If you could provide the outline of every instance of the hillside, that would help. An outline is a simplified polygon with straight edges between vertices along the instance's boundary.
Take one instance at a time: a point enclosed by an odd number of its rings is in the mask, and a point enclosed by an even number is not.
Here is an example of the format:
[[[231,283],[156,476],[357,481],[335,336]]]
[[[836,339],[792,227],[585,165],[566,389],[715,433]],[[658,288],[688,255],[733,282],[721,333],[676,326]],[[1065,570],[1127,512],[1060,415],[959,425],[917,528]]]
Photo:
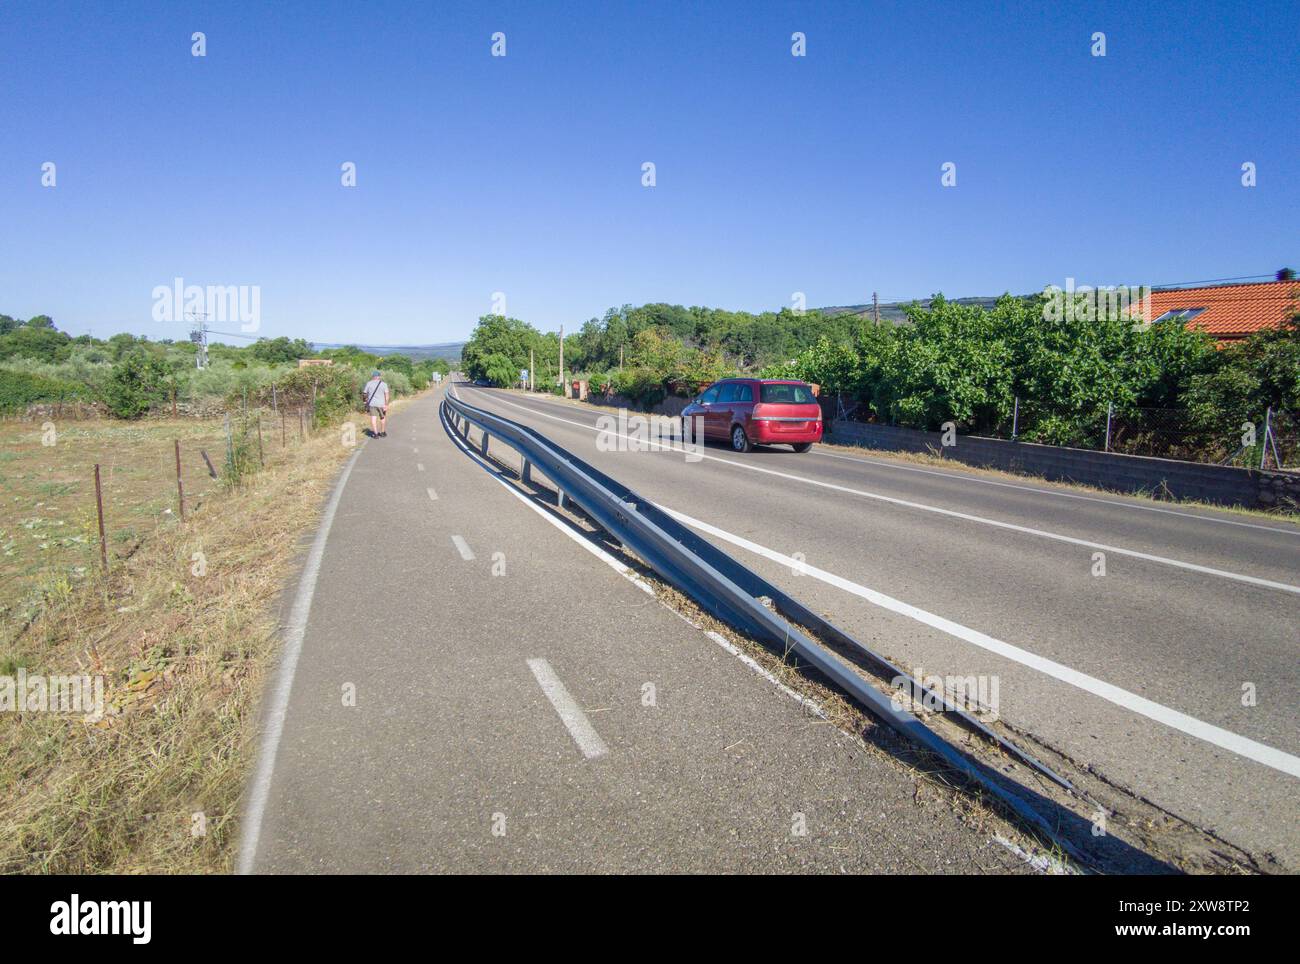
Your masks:
[[[325,343],[313,343],[313,347],[318,350],[335,349],[354,346],[364,352],[380,356],[404,355],[415,361],[437,358],[442,358],[452,362],[459,361],[465,342],[451,342],[425,345],[399,346],[349,345]]]
[[[883,303],[879,304],[879,314],[882,321],[898,322],[906,320],[905,308],[914,302],[908,301]],[[845,306],[833,306],[816,309],[823,314],[833,316],[847,313],[867,317],[872,317],[873,308],[871,304]],[[991,310],[1000,296],[973,296],[960,298],[947,299],[949,304],[977,306],[985,310]],[[915,300],[923,309],[930,310],[932,299],[926,298]],[[1023,296],[1029,298],[1034,296]]]

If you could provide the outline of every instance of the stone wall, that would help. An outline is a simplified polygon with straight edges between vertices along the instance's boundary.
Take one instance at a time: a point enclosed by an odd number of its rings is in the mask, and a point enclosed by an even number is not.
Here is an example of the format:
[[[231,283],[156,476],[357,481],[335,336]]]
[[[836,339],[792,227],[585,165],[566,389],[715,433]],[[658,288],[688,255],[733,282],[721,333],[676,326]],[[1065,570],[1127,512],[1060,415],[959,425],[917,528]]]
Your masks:
[[[1255,471],[1250,469],[959,435],[954,446],[942,446],[941,434],[874,424],[834,421],[827,441],[884,450],[929,453],[966,464],[1037,476],[1050,480],[1080,483],[1121,492],[1140,493],[1172,499],[1189,499],[1225,505],[1293,509],[1300,505],[1300,472]]]

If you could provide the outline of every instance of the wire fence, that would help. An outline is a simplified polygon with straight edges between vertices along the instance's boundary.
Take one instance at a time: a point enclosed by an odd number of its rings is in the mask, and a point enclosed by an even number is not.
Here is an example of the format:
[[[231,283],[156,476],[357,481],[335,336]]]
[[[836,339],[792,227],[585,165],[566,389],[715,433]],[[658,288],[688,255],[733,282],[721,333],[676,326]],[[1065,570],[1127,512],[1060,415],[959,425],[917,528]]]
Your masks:
[[[1234,425],[1219,419],[1212,422],[1190,409],[1109,406],[1090,413],[1064,414],[1028,399],[1016,398],[1008,415],[976,420],[975,426],[958,424],[956,431],[986,437],[1202,463],[1233,465],[1252,468],[1300,470],[1300,417],[1288,411],[1269,409]],[[869,406],[846,393],[832,393],[821,399],[825,418],[896,424],[877,416]]]

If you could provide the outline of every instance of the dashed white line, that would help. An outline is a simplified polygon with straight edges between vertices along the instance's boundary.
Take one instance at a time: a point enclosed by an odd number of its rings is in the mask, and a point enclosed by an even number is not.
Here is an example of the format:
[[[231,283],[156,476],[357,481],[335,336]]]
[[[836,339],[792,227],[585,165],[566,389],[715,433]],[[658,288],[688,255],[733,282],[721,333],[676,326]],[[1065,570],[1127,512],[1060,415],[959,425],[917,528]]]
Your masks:
[[[426,491],[431,501],[438,501],[438,495],[433,487],[428,487]]]
[[[654,590],[632,570],[598,545],[580,535],[519,491],[501,476],[500,470],[486,462],[480,455],[464,443],[440,413],[440,419],[449,435],[460,448],[486,471],[507,491],[561,532],[626,578],[647,594],[654,595]]]
[[[532,658],[527,660],[528,665],[541,688],[586,759],[593,759],[608,754],[608,748],[547,661],[541,658]]]
[[[421,463],[417,463],[417,471],[422,472],[426,471],[425,470],[425,466]]]
[[[463,537],[459,535],[452,535],[451,539],[464,561],[471,561],[475,559],[475,555]]]

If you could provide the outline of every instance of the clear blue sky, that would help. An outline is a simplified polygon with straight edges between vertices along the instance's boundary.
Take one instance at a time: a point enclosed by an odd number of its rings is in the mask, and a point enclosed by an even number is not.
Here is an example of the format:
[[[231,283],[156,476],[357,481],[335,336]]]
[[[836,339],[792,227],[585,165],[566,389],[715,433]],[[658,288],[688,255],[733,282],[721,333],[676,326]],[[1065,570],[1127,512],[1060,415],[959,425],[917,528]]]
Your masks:
[[[1300,3],[1207,3],[634,3],[0,3],[0,224],[0,311],[20,317],[46,312],[65,330],[184,336],[185,327],[151,320],[153,286],[172,283],[261,285],[262,333],[337,342],[418,343],[463,339],[501,290],[510,313],[545,329],[574,326],[616,304],[660,301],[753,310],[781,307],[802,290],[810,307],[870,300],[1037,290],[1047,283],[1161,283],[1260,274],[1300,261],[1300,124],[1296,124]],[[357,163],[358,187],[340,186],[342,162]],[[1089,56],[1093,31],[1106,32],[1107,57]],[[807,57],[790,56],[791,32],[807,34]],[[507,57],[489,56],[493,31],[507,34]],[[957,164],[957,187],[940,187],[940,165]],[[57,163],[57,188],[40,186],[43,162]],[[192,58],[190,35],[206,32],[207,57]],[[1240,186],[1244,161],[1257,164],[1258,187]],[[657,187],[641,187],[642,162],[657,164]]]

